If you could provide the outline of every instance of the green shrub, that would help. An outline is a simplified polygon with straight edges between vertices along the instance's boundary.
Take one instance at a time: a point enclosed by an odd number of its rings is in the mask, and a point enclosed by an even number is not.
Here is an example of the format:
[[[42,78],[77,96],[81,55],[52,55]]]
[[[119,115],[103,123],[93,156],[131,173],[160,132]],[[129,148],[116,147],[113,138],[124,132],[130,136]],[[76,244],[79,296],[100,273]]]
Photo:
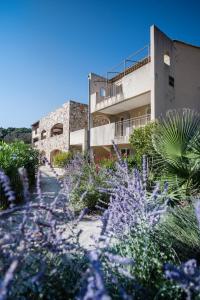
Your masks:
[[[195,214],[193,205],[188,205],[186,206],[178,206],[171,209],[168,214],[166,218],[159,227],[157,235],[160,239],[168,242],[175,251],[181,260],[185,261],[191,258],[195,258],[199,260],[200,254],[200,233]]]
[[[104,158],[100,160],[99,163],[101,167],[108,169],[113,169],[114,171],[115,167],[116,159],[114,158]]]
[[[9,144],[3,143],[5,142],[0,142],[0,167],[10,179],[12,188],[15,193],[17,202],[23,200],[23,190],[22,185],[18,171],[19,168],[24,167],[27,171],[30,188],[34,186],[35,182],[35,177],[38,167],[38,151],[23,142],[16,142]],[[7,200],[5,196],[1,186],[0,187],[0,200],[1,206],[7,206]]]
[[[57,167],[64,168],[69,162],[72,158],[72,153],[70,152],[61,152],[57,154],[56,154],[54,158],[53,159],[53,165]]]
[[[131,135],[129,140],[134,152],[134,156],[133,157],[135,161],[135,162],[139,167],[141,164],[143,155],[145,155],[149,158],[153,158],[154,157],[156,153],[153,146],[152,139],[152,134],[154,133],[158,123],[152,122],[146,125],[146,126],[134,129]]]
[[[156,234],[147,228],[138,226],[136,233],[131,233],[121,240],[121,242],[115,244],[113,248],[113,252],[123,257],[127,257],[132,258],[134,262],[133,266],[130,266],[128,270],[135,280],[136,285],[133,289],[133,281],[131,281],[131,285],[126,287],[126,290],[131,294],[135,296],[135,299],[174,299],[181,299],[181,294],[179,290],[166,280],[163,274],[163,267],[164,263],[169,262],[176,262],[176,256],[173,250],[167,242],[163,241],[162,245],[157,238]],[[126,278],[125,285],[129,282]]]
[[[101,204],[102,205],[107,204],[109,200],[109,195],[105,193],[102,193],[99,189],[99,187],[103,187],[105,183],[105,178],[104,171],[101,167],[100,169],[93,163],[88,163],[87,159],[84,159],[80,171],[78,175],[72,175],[73,181],[76,182],[78,181],[79,183],[73,190],[71,194],[71,203],[75,210],[79,211],[85,207],[89,208],[91,210],[96,210],[96,206],[100,200]]]
[[[62,300],[67,299],[75,299],[77,294],[79,294],[81,287],[83,279],[81,278],[82,274],[86,271],[87,265],[86,257],[79,253],[73,254],[57,254],[47,253],[45,258],[42,262],[45,266],[44,273],[39,281],[39,284],[31,282],[30,274],[36,274],[41,268],[41,262],[39,253],[31,253],[24,259],[23,264],[24,264],[23,269],[19,271],[9,292],[10,296],[8,299],[24,299],[36,300],[34,299],[43,300],[54,300],[58,299]]]

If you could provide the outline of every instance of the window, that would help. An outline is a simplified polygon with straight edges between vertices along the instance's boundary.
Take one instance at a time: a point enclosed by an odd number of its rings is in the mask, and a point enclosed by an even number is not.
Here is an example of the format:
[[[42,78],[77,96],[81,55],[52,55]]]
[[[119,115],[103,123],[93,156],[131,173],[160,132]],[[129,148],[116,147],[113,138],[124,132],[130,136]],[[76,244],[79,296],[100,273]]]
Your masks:
[[[164,61],[165,65],[170,66],[170,58],[169,54],[164,54]]]
[[[41,133],[41,140],[46,139],[46,130],[43,130]]]
[[[118,85],[116,87],[116,94],[122,94],[122,84]]]
[[[170,76],[169,77],[169,85],[173,87],[174,87],[174,77]]]
[[[33,139],[33,143],[37,143],[39,140],[39,138],[37,137]]]
[[[106,96],[106,92],[105,88],[101,87],[100,90],[100,97],[105,97]]]
[[[124,121],[123,123],[124,119],[123,116],[120,120],[120,135],[123,136],[124,134]]]
[[[126,148],[122,149],[121,150],[121,155],[124,157],[128,157],[130,154],[130,149]]]
[[[51,129],[51,137],[58,135],[63,134],[63,124],[59,123],[55,124]]]

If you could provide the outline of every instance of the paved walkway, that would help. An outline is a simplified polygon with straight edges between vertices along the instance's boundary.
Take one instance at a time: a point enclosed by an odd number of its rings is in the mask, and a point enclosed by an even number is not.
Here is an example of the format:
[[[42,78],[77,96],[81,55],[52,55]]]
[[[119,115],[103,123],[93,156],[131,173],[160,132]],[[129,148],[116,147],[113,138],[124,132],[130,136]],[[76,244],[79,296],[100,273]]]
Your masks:
[[[85,216],[82,221],[80,221],[77,228],[82,230],[82,232],[80,236],[80,245],[87,249],[92,247],[94,244],[93,239],[90,237],[93,236],[98,237],[100,230],[100,226],[101,222],[99,221],[98,217],[92,216]],[[41,168],[40,166],[41,176],[41,188],[42,192],[45,197],[45,201],[52,200],[52,198],[56,197],[60,189],[60,188],[55,175],[52,171],[48,166],[42,166]],[[63,170],[59,169],[55,169],[58,175],[63,175]]]

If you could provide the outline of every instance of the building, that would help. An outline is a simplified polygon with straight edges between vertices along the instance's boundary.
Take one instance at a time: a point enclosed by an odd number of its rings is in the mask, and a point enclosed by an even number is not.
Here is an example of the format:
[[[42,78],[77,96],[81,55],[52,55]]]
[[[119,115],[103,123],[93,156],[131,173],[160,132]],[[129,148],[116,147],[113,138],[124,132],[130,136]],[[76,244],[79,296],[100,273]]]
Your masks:
[[[90,146],[94,155],[99,157],[104,156],[112,151],[112,139],[119,145],[122,152],[130,152],[129,136],[135,127],[142,126],[164,114],[170,109],[191,108],[200,111],[200,47],[194,46],[177,40],[173,40],[168,37],[155,26],[151,26],[150,31],[150,44],[144,47],[126,59],[116,67],[108,71],[106,76],[100,76],[93,73],[89,74],[89,106],[90,116],[89,120],[90,134],[89,136]]]
[[[112,152],[112,141],[114,140],[121,150],[122,153],[129,153],[131,149],[129,142],[130,135],[135,128],[142,126],[166,113],[170,109],[190,108],[200,111],[200,47],[187,44],[181,41],[173,40],[168,37],[155,26],[151,26],[150,31],[150,43],[124,60],[121,64],[107,72],[106,76],[100,76],[93,73],[89,74],[89,107],[85,104],[70,101],[57,110],[32,125],[33,131],[32,136],[34,145],[51,160],[54,155],[59,151],[84,151],[90,149],[96,158],[106,156]],[[87,122],[89,130],[87,134]]]
[[[35,147],[39,150],[42,155],[46,156],[48,160],[52,162],[54,155],[60,152],[69,150],[74,152],[79,151],[85,151],[87,144],[88,109],[88,105],[86,104],[75,102],[70,100],[61,107],[56,110],[32,125],[32,142]]]

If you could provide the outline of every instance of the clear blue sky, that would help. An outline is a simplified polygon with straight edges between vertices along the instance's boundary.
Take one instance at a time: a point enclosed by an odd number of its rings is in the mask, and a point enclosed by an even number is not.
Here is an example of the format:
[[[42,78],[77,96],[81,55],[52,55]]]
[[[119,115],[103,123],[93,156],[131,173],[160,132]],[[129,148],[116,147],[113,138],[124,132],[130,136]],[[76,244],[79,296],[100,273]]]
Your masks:
[[[142,0],[135,1],[127,0],[26,0],[0,0],[0,126],[6,127],[11,126],[17,127],[28,126],[39,118],[63,104],[68,99],[72,99],[87,103],[87,74],[92,71],[103,75],[111,67],[136,50],[142,47],[149,42],[149,26],[155,24],[172,38],[183,40],[190,43],[200,45],[200,0],[150,0],[146,1]]]

